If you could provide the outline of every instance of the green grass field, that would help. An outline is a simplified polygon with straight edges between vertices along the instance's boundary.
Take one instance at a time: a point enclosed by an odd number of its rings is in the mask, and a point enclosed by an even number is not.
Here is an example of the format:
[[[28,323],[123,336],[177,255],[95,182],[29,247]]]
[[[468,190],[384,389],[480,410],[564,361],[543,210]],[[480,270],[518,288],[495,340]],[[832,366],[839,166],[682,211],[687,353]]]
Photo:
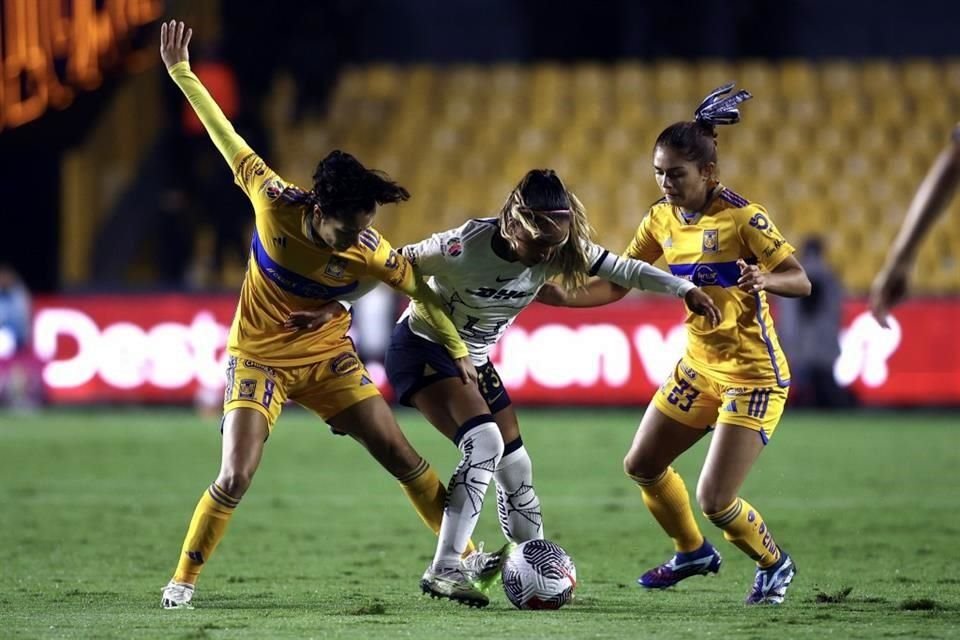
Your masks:
[[[116,410],[0,416],[0,637],[7,638],[495,638],[943,638],[960,636],[960,422],[955,414],[788,414],[742,492],[763,513],[780,543],[792,552],[800,571],[783,607],[747,608],[741,604],[753,577],[752,563],[700,517],[702,528],[725,555],[720,576],[692,579],[669,591],[648,593],[635,586],[636,575],[669,556],[671,548],[620,468],[640,411],[521,411],[525,440],[533,458],[547,536],[565,546],[575,559],[580,579],[575,602],[558,612],[516,612],[498,588],[488,609],[475,610],[420,595],[417,580],[432,556],[435,538],[424,529],[396,484],[352,440],[330,436],[324,424],[291,410],[279,422],[254,485],[240,506],[222,545],[206,567],[191,612],[159,609],[160,589],[170,577],[195,500],[215,475],[219,460],[217,420],[201,420],[189,412]],[[402,413],[401,422],[416,447],[446,476],[456,463],[456,450],[414,414]],[[475,539],[501,544],[493,501],[488,501]],[[677,464],[692,492],[705,450],[702,443]]]

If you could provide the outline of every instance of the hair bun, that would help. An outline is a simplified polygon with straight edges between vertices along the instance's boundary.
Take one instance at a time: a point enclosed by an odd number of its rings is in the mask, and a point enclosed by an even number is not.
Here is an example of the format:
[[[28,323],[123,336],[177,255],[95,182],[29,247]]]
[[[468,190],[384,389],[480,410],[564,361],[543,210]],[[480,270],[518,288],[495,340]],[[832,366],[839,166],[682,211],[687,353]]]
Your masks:
[[[739,122],[740,118],[739,104],[753,97],[747,90],[742,90],[731,96],[724,97],[733,90],[735,83],[731,82],[715,89],[699,104],[694,115],[694,120],[698,123],[712,127],[718,125],[730,125]]]

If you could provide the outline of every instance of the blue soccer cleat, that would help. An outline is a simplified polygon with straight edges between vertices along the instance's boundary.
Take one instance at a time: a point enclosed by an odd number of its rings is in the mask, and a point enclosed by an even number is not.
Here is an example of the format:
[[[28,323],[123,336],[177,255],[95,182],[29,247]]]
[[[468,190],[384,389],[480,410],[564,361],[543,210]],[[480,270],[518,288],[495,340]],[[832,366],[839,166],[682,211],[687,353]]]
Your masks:
[[[797,572],[796,566],[789,555],[780,548],[781,558],[777,563],[769,568],[757,568],[755,580],[753,587],[745,600],[746,604],[752,605],[761,604],[782,604],[787,590]]]
[[[654,568],[642,575],[637,581],[641,586],[650,589],[661,589],[673,586],[682,580],[695,575],[706,575],[710,573],[717,573],[722,562],[721,554],[705,539],[700,548],[691,552],[679,552],[675,555],[669,561]]]

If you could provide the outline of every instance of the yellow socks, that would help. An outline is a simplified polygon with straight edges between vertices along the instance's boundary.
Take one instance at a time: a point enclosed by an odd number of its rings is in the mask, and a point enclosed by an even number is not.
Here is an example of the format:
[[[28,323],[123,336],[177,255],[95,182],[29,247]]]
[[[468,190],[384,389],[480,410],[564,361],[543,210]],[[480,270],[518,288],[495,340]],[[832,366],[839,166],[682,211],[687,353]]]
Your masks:
[[[173,578],[176,582],[195,584],[203,565],[210,557],[225,533],[227,525],[239,501],[226,493],[214,482],[202,496],[195,510],[184,541],[179,562]]]
[[[743,499],[737,498],[732,504],[715,514],[705,514],[710,521],[724,532],[724,537],[743,551],[758,563],[759,567],[766,568],[775,564],[780,559],[780,552],[772,536],[758,511]]]
[[[426,460],[422,460],[413,471],[402,477],[398,478],[402,488],[423,522],[437,535],[440,531],[447,493],[445,487],[436,473]],[[471,540],[467,542],[466,553],[470,554],[476,547]]]
[[[663,529],[673,539],[677,552],[689,552],[698,549],[703,543],[704,539],[696,523],[685,484],[680,476],[671,466],[666,471],[654,480],[630,476],[640,487],[644,503]]]

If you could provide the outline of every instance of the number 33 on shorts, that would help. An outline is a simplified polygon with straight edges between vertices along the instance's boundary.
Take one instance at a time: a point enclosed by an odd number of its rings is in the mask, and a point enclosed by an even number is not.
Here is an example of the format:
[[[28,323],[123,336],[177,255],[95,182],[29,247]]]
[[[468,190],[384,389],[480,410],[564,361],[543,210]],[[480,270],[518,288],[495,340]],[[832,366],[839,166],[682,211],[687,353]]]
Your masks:
[[[719,422],[741,426],[760,432],[765,443],[772,434],[781,417],[787,396],[787,389],[776,385],[750,386],[735,386],[712,379],[709,372],[696,369],[681,361],[657,392],[653,400],[656,407],[668,417],[693,428],[706,428]]]

